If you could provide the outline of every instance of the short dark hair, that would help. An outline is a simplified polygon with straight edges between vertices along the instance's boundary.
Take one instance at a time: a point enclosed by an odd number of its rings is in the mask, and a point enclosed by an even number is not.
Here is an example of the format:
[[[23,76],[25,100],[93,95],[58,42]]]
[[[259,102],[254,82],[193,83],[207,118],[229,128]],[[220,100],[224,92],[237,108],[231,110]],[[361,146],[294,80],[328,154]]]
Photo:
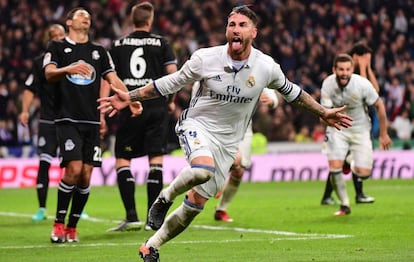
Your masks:
[[[351,56],[355,54],[360,56],[368,53],[372,53],[372,50],[366,43],[362,42],[358,42],[354,44],[349,52],[349,56],[350,54]]]
[[[241,14],[249,18],[256,27],[258,23],[258,18],[255,12],[248,7],[248,5],[242,5],[240,6],[234,7],[228,16],[228,18],[235,14]]]
[[[147,25],[148,21],[153,17],[154,13],[154,7],[151,3],[147,2],[143,2],[132,7],[131,16],[133,24],[137,27],[141,27]]]
[[[334,59],[333,63],[333,67],[336,68],[338,63],[343,62],[351,62],[352,66],[354,64],[353,60],[351,56],[345,53],[341,53],[337,55]]]
[[[82,10],[87,11],[89,13],[85,8],[81,7],[77,7],[72,9],[67,13],[66,20],[72,20],[74,16],[74,15],[77,11]]]

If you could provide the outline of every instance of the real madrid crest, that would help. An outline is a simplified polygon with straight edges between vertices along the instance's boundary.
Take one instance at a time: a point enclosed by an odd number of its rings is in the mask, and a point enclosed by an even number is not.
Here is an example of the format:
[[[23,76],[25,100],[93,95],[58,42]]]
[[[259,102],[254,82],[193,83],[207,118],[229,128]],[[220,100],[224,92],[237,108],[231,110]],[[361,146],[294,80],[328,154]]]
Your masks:
[[[198,145],[202,142],[197,138],[195,138],[193,142],[195,146],[196,145]]]
[[[250,88],[254,86],[255,84],[255,80],[253,76],[249,76],[249,77],[246,82],[246,86]]]

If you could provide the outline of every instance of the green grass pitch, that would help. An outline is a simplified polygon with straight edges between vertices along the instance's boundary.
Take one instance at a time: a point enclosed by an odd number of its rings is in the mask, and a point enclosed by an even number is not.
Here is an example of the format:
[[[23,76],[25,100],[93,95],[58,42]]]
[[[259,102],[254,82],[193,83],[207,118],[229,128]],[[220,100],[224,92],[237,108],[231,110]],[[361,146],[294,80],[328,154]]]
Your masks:
[[[377,198],[374,204],[354,204],[354,190],[351,182],[347,182],[352,212],[349,216],[337,217],[332,216],[339,206],[321,206],[320,201],[325,182],[243,183],[228,211],[235,221],[231,223],[216,222],[213,218],[214,208],[218,200],[213,198],[208,202],[204,210],[183,233],[160,248],[161,261],[185,262],[274,261],[414,261],[414,180],[369,180],[364,183],[366,193]],[[37,223],[30,221],[37,208],[35,188],[15,189],[0,189],[0,261],[139,261],[137,254],[138,246],[151,235],[152,231],[120,232],[105,232],[125,217],[117,187],[93,187],[86,209],[90,219],[80,221],[78,227],[80,243],[51,244],[49,238],[56,206],[56,188],[49,189],[48,209],[49,219]],[[136,186],[136,198],[140,218],[145,221],[146,211],[146,190],[144,186]],[[178,196],[172,209],[181,203],[183,196]]]

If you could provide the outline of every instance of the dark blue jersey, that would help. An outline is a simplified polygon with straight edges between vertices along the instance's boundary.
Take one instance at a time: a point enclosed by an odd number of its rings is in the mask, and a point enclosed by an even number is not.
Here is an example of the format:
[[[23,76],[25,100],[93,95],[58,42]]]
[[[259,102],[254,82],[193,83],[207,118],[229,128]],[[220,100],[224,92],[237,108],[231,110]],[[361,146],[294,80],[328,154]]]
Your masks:
[[[31,74],[27,78],[25,82],[26,89],[29,90],[39,97],[41,103],[40,112],[40,121],[45,121],[50,122],[54,121],[56,113],[55,100],[55,94],[56,84],[48,83],[45,78],[43,68],[43,55],[42,55],[35,58],[33,62],[33,66]]]
[[[57,113],[55,121],[57,122],[68,121],[78,123],[99,124],[100,117],[97,108],[98,104],[96,101],[99,97],[101,80],[107,73],[115,71],[111,65],[111,58],[102,46],[89,41],[86,43],[75,43],[67,37],[65,39],[57,41],[51,41],[48,46],[44,59],[43,65],[44,67],[48,64],[54,64],[59,68],[78,63],[81,60],[89,65],[92,70],[91,76],[86,77],[79,75],[66,75],[57,82],[56,97]]]
[[[167,74],[165,67],[170,64],[177,64],[176,59],[171,46],[167,40],[161,36],[143,31],[135,31],[130,34],[113,42],[110,51],[111,56],[113,60],[118,75],[130,91],[131,90],[143,86]],[[154,106],[158,103],[165,103],[166,99],[161,97],[161,98],[145,101],[143,103],[144,107],[149,104]]]

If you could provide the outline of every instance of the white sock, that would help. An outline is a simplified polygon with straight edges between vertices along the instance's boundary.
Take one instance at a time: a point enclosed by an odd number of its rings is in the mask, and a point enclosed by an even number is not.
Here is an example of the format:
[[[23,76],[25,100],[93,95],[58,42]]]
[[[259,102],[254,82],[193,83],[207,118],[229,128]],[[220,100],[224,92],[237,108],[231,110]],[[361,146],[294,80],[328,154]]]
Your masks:
[[[146,244],[147,247],[152,247],[158,249],[166,242],[172,239],[186,229],[195,217],[202,211],[203,207],[190,203],[186,198],[183,203],[176,209],[172,213],[168,215],[160,229],[151,237],[149,239]]]
[[[227,181],[226,185],[223,190],[222,196],[216,208],[216,210],[227,210],[227,208],[230,203],[234,197],[238,190],[241,180],[232,176],[230,176],[228,181]]]
[[[331,182],[333,187],[335,191],[337,196],[341,202],[341,205],[350,206],[350,203],[349,198],[347,193],[346,184],[345,180],[343,178],[342,171],[337,171],[339,172],[331,172]]]

